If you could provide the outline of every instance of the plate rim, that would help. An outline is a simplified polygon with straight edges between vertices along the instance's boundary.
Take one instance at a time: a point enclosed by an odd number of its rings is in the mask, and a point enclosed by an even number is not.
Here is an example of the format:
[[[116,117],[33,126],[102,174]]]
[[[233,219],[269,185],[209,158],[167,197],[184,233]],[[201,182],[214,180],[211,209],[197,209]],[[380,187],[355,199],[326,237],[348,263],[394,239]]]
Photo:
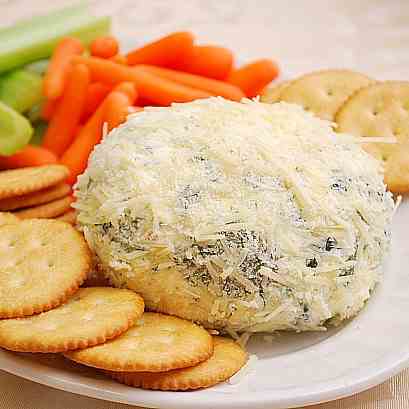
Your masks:
[[[228,409],[233,407],[237,409],[248,409],[249,405],[254,408],[265,408],[267,404],[270,409],[286,409],[312,405],[331,401],[347,397],[366,390],[379,384],[403,370],[409,364],[409,346],[403,355],[402,350],[391,353],[385,354],[381,366],[378,362],[379,369],[371,375],[361,374],[368,371],[368,367],[361,368],[352,381],[345,376],[337,378],[336,385],[333,381],[319,382],[314,390],[308,390],[304,388],[287,388],[275,389],[276,393],[272,394],[271,391],[258,392],[255,394],[235,392],[236,397],[240,395],[240,399],[222,399],[223,393],[216,395],[208,390],[204,390],[193,392],[177,392],[149,391],[138,389],[130,389],[134,392],[127,396],[123,393],[104,389],[92,384],[77,383],[67,380],[61,380],[53,376],[53,371],[49,373],[36,372],[36,369],[43,367],[40,363],[30,361],[30,364],[22,365],[15,361],[16,357],[12,352],[0,350],[0,369],[6,372],[30,381],[60,390],[87,397],[119,403],[142,406],[148,408],[160,408],[166,402],[167,409],[188,409],[193,405],[198,409],[205,409],[216,407],[223,409]],[[134,393],[140,395],[140,399],[134,400]],[[123,387],[124,391],[130,388],[124,385],[114,384]],[[94,378],[93,382],[99,382],[101,379]],[[115,382],[107,378],[104,382]],[[24,356],[17,358],[23,360]],[[56,369],[57,372],[63,369]],[[224,396],[231,396],[229,393]],[[275,398],[276,394],[280,398]],[[168,399],[172,395],[172,399]]]

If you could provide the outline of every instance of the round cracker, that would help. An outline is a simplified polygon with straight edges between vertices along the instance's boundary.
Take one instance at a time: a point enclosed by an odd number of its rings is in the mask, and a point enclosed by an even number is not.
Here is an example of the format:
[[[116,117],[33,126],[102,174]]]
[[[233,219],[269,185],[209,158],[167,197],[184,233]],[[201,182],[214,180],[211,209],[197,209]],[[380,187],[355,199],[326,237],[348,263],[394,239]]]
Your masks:
[[[304,109],[313,113],[320,118],[333,121],[336,113],[349,97],[351,95],[359,89],[367,86],[374,81],[368,77],[357,72],[346,70],[328,70],[310,73],[295,80],[284,89],[280,96],[280,101],[299,104],[304,107]]]
[[[66,212],[62,214],[63,215],[57,217],[57,220],[63,221],[72,225],[75,225],[77,220],[77,214],[75,209],[71,209]]]
[[[212,338],[206,330],[192,322],[175,317],[156,313],[145,313],[135,326],[119,337],[102,345],[71,352],[65,354],[66,357],[81,364],[111,371],[137,372],[141,371],[154,372],[161,372],[193,366],[210,358],[213,352],[213,343]]]
[[[74,198],[71,196],[66,196],[66,197],[41,205],[14,212],[20,219],[31,219],[36,218],[40,219],[49,218],[53,218],[59,216],[63,214],[71,209],[71,205],[74,201]]]
[[[392,81],[373,84],[360,90],[350,97],[337,114],[335,119],[338,124],[337,131],[363,137],[395,137],[398,143],[394,144],[378,143],[370,143],[363,146],[372,155],[385,162],[385,179],[389,189],[396,193],[409,192],[409,187],[407,171],[409,164],[409,82]]]
[[[30,315],[51,309],[59,305],[78,289],[86,277],[91,265],[91,257],[89,249],[82,235],[71,226],[63,222],[52,220],[34,220],[22,221],[0,227],[0,318],[20,317]]]
[[[32,317],[4,320],[0,322],[0,346],[9,350],[25,352],[64,352],[80,348],[85,348],[105,342],[120,335],[133,325],[138,318],[143,314],[144,306],[142,298],[132,291],[124,289],[119,289],[104,287],[95,287],[91,288],[82,288],[64,304],[57,308]]]
[[[62,165],[45,165],[47,166],[31,167],[2,171],[0,173],[0,199],[17,196],[44,189],[59,183],[66,179],[69,174],[68,168]]]
[[[291,81],[289,80],[288,80],[267,88],[264,90],[260,97],[260,101],[264,103],[270,103],[270,104],[278,102],[282,93],[286,87],[290,85]]]
[[[4,225],[16,223],[20,221],[20,220],[18,217],[11,213],[5,212],[0,212],[0,227]]]
[[[57,199],[63,198],[71,193],[71,188],[68,184],[62,183],[55,186],[50,187],[42,190],[24,195],[12,197],[0,200],[0,211],[6,211],[20,209],[33,206],[39,205],[53,201]]]
[[[398,151],[392,154],[386,162],[385,169],[385,182],[390,190],[396,193],[409,193],[409,143],[403,146],[401,151]]]
[[[116,380],[127,385],[146,389],[163,390],[191,390],[209,387],[227,380],[242,368],[245,364],[247,360],[247,354],[237,343],[230,339],[219,337],[213,337],[214,347],[214,352],[212,357],[196,366],[159,373],[137,372],[109,372],[108,374]]]

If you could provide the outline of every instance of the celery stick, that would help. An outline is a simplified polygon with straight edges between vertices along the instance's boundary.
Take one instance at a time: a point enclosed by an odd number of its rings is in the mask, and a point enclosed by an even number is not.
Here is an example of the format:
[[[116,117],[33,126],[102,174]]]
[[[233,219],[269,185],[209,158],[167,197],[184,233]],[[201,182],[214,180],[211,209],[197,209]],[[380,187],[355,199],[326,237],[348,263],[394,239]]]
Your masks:
[[[0,155],[11,155],[21,149],[28,144],[33,133],[33,129],[29,121],[23,116],[0,101]]]
[[[24,66],[23,68],[28,71],[41,75],[44,75],[48,67],[49,61],[49,59],[44,59],[36,61],[35,61]]]
[[[18,69],[7,73],[0,78],[0,100],[18,112],[22,113],[32,108],[36,104],[40,102],[42,98],[42,77],[39,75],[22,69]]]
[[[21,20],[10,27],[5,27],[0,29],[0,35],[7,35],[11,37],[21,30],[25,30],[29,25],[31,30],[32,26],[42,25],[46,25],[51,23],[54,21],[61,21],[66,18],[84,15],[88,13],[88,1],[83,1],[73,5],[64,8],[55,10],[50,13],[46,15],[36,15],[28,19]]]
[[[77,28],[73,28],[68,34],[68,35],[76,37],[83,41],[84,45],[89,45],[95,38],[109,34],[111,26],[111,17],[98,17],[100,18],[92,17],[88,17],[88,21],[86,23],[77,25]],[[56,43],[59,41],[57,39]]]
[[[110,17],[94,17],[87,14],[85,6],[78,6],[75,8],[70,8],[42,17],[37,17],[29,21],[19,23],[11,28],[0,30],[0,72],[24,65],[33,61],[49,57],[53,49],[60,39],[65,36],[73,36],[77,37],[87,44],[97,37],[108,33],[110,29]]]

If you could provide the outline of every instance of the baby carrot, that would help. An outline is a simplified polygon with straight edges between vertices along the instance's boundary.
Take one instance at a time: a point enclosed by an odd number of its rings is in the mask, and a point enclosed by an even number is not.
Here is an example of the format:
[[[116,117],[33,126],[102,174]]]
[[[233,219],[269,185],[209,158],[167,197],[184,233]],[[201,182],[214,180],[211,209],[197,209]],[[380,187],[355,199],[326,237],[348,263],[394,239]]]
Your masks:
[[[90,69],[92,80],[99,81],[112,86],[124,81],[130,81],[134,83],[141,97],[159,105],[167,106],[174,102],[188,102],[196,99],[209,97],[213,95],[207,92],[183,85],[174,82],[151,74],[143,70],[117,64],[107,60],[94,57],[82,57],[78,56],[73,60],[77,63],[83,63]]]
[[[78,39],[70,37],[65,37],[59,42],[54,51],[47,69],[44,79],[43,88],[43,92],[46,97],[50,99],[56,99],[62,95],[67,78],[72,56],[82,54],[84,48],[82,44]]]
[[[192,34],[188,32],[176,32],[161,38],[142,47],[132,51],[127,54],[127,61],[129,65],[143,64],[147,64],[173,68],[177,64],[190,58],[193,48],[193,43],[194,39]]]
[[[130,105],[132,105],[136,100],[138,96],[134,83],[127,81],[118,84],[113,90],[122,93],[127,96],[128,100],[130,101]]]
[[[110,58],[118,54],[119,48],[119,44],[116,38],[112,36],[104,36],[97,38],[91,43],[90,48],[91,55],[102,58]]]
[[[88,158],[94,147],[94,146],[100,142],[102,138],[103,113],[105,102],[100,105],[98,109],[87,122],[76,137],[73,142],[60,158],[60,163],[68,167],[70,174],[66,182],[72,184],[76,183],[77,176],[85,170],[87,164]]]
[[[149,100],[140,96],[139,96],[137,101],[137,105],[141,107],[150,106],[156,106],[158,105]]]
[[[166,106],[170,105],[174,102],[189,102],[198,99],[210,97],[212,94],[198,89],[186,86],[146,72],[139,71],[132,74],[132,78],[137,87],[140,95],[145,98],[160,106]]]
[[[278,66],[270,60],[266,59],[262,59],[249,64],[231,72],[228,78],[228,82],[237,86],[240,87],[247,97],[253,97],[259,94],[264,87],[278,76],[279,72]]]
[[[204,45],[202,46],[194,46],[192,54],[190,58],[178,64],[177,69],[194,74],[220,80],[226,79],[232,69],[233,63],[233,55],[231,51],[224,47],[208,45]]]
[[[59,100],[57,99],[49,99],[44,102],[44,103],[41,109],[41,118],[49,122],[54,113],[59,102]]]
[[[127,65],[127,60],[126,56],[125,56],[121,54],[117,54],[112,57],[108,59],[111,61],[119,64],[126,65]]]
[[[130,91],[129,90],[127,85],[121,84],[117,87],[118,89],[114,90],[109,94],[87,122],[81,129],[79,133],[67,150],[64,153],[60,159],[60,162],[69,168],[70,172],[67,183],[74,184],[78,175],[84,171],[87,165],[88,158],[94,148],[102,139],[102,128],[105,121],[105,114],[108,108],[118,104],[122,104],[125,98],[129,107],[133,102],[126,93]]]
[[[74,133],[75,137],[74,138],[80,133],[84,126],[84,125],[79,124],[76,128]]]
[[[126,121],[127,116],[130,114],[129,109],[131,105],[129,98],[122,92],[115,91],[111,93],[111,94],[104,111],[103,122],[106,122],[108,125],[108,131],[110,131]]]
[[[76,64],[73,68],[68,79],[68,83],[61,100],[56,109],[55,113],[52,117],[43,140],[42,146],[50,150],[59,156],[64,152],[71,143],[75,135],[74,133],[82,115],[86,99],[89,82],[89,70],[84,64]]]
[[[100,82],[94,82],[89,85],[87,91],[84,107],[81,119],[82,121],[86,121],[95,111],[109,93],[111,91],[111,87]]]
[[[143,70],[159,77],[173,81],[181,84],[187,86],[208,92],[215,96],[222,96],[228,99],[239,101],[245,96],[241,89],[231,84],[224,82],[196,75],[154,66],[146,65],[139,65],[133,69],[136,70]]]
[[[137,94],[135,86],[132,82],[122,82],[115,87],[113,91],[110,95],[110,99],[107,101],[106,106],[104,111],[104,115],[103,122],[107,122],[108,126],[108,130],[110,131],[126,121],[127,116],[130,114],[130,109],[132,105],[137,99]],[[114,96],[112,94],[120,94]]]
[[[10,156],[0,156],[0,169],[10,169],[26,167],[47,165],[50,164],[57,163],[58,159],[56,155],[50,151],[45,148],[31,145],[28,145],[20,151]]]

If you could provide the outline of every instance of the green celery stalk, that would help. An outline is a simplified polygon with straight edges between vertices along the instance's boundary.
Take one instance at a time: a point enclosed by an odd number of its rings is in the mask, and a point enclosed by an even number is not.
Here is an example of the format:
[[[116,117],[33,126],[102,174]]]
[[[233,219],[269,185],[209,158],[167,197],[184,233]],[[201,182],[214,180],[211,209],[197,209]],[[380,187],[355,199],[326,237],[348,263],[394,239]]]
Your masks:
[[[95,38],[106,35],[110,33],[111,25],[111,18],[107,16],[103,17],[88,17],[86,22],[83,25],[77,24],[77,28],[73,28],[68,34],[68,35],[76,37],[83,41],[84,44],[88,46]],[[57,40],[55,43],[59,42]]]
[[[107,34],[110,29],[110,17],[99,17],[89,16],[86,5],[82,4],[77,6],[55,12],[45,16],[36,17],[31,20],[19,23],[12,27],[0,30],[0,73],[29,63],[37,60],[49,57],[58,41],[65,36],[73,36],[79,38],[87,45],[94,39],[99,36]]]
[[[15,34],[15,30],[24,30],[27,25],[36,25],[51,24],[53,21],[60,20],[60,21],[66,18],[84,15],[88,12],[88,4],[85,0],[73,5],[60,9],[56,10],[46,15],[35,15],[29,19],[21,20],[16,23],[10,27],[5,27],[0,29],[0,35],[6,34],[10,37]]]
[[[5,104],[0,101],[0,155],[11,155],[18,151],[27,145],[33,133],[33,129],[29,121],[23,116]]]
[[[47,70],[49,62],[49,59],[44,59],[36,61],[35,61],[24,66],[23,68],[28,71],[41,75],[44,75]]]
[[[16,69],[18,70],[11,71],[0,77],[0,100],[18,112],[22,113],[27,111],[42,100],[42,77],[39,75],[23,69]]]

